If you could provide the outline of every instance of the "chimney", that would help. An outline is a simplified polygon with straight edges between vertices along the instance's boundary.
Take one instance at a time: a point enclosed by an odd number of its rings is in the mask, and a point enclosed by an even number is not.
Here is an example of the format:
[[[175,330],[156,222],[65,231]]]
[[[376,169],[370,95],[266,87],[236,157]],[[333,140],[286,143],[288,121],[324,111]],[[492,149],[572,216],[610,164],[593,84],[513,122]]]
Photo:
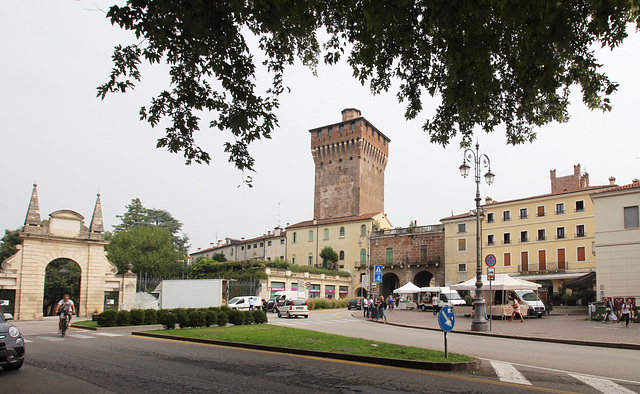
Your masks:
[[[637,178],[633,179],[632,182],[633,184],[637,184],[640,183],[640,180]]]
[[[574,175],[580,175],[581,173],[581,165],[579,164],[573,166],[574,168]]]
[[[343,122],[347,121],[361,117],[361,111],[357,109],[353,108],[348,108],[343,110],[342,111],[342,120]]]
[[[201,249],[200,247],[197,248],[199,252]]]
[[[616,178],[612,176],[609,179],[609,185],[611,186],[615,186]]]
[[[210,247],[213,247],[214,246],[214,242],[210,242]]]
[[[556,170],[554,169],[552,170],[550,170],[550,179],[555,179],[556,177]]]
[[[488,195],[485,199],[485,204],[492,204],[494,202],[492,198],[489,196]]]

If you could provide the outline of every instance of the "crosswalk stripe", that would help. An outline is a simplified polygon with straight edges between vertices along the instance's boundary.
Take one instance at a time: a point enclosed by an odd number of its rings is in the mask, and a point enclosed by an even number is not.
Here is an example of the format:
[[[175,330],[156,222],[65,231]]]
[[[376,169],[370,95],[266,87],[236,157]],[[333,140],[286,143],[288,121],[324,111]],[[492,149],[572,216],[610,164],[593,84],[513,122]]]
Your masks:
[[[518,384],[527,385],[532,385],[513,365],[508,363],[496,361],[491,360],[490,362],[499,379],[504,382],[514,383]]]
[[[577,374],[568,374],[578,380],[588,385],[601,392],[606,393],[619,393],[631,394],[636,393],[610,380],[583,375]]]
[[[96,339],[96,337],[95,336],[91,336],[82,334],[73,334],[68,336],[81,339]]]
[[[125,335],[123,334],[118,334],[106,332],[95,332],[94,335],[97,335],[111,337],[119,337]]]
[[[61,341],[65,339],[61,337],[45,336],[38,336],[37,338],[46,340],[51,341]]]

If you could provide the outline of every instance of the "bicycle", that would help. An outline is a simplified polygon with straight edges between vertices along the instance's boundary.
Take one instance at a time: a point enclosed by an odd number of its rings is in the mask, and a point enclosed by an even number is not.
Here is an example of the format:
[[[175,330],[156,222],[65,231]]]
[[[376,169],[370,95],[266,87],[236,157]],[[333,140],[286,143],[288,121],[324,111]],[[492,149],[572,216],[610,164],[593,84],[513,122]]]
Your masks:
[[[64,313],[64,317],[62,319],[60,323],[60,327],[61,337],[64,337],[68,328],[69,320],[68,314]]]

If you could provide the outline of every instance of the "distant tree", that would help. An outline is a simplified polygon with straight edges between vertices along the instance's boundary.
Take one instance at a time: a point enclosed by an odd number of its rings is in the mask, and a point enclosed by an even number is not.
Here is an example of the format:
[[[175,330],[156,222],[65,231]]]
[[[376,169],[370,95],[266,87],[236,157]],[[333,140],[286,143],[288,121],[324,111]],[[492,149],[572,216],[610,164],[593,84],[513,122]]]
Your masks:
[[[331,247],[329,246],[325,246],[321,251],[320,256],[323,260],[323,268],[329,268],[333,267],[338,260],[339,259],[338,255],[335,250]]]
[[[224,253],[220,252],[218,253],[214,253],[211,258],[212,260],[220,262],[226,262],[227,260],[227,259]]]
[[[122,215],[116,215],[117,218],[121,219],[121,224],[114,226],[114,232],[124,231],[129,230],[135,227],[143,226],[148,224],[147,214],[147,210],[142,204],[139,198],[132,199],[130,204],[126,206],[126,212]]]
[[[184,262],[184,256],[177,248],[169,231],[163,227],[153,226],[139,226],[126,231],[120,231],[115,234],[106,248],[109,260],[115,264],[120,272],[125,272],[126,267],[130,262],[133,266],[133,272],[146,272],[152,276],[177,276],[183,272]]]
[[[175,236],[181,229],[182,223],[173,217],[172,214],[165,210],[151,208],[153,209],[146,209],[145,211],[146,218],[146,222],[150,225],[154,225],[166,228],[171,234]]]
[[[15,245],[21,245],[21,241],[19,237],[19,233],[22,229],[10,230],[6,229],[4,236],[0,240],[0,263],[17,252],[18,250]]]

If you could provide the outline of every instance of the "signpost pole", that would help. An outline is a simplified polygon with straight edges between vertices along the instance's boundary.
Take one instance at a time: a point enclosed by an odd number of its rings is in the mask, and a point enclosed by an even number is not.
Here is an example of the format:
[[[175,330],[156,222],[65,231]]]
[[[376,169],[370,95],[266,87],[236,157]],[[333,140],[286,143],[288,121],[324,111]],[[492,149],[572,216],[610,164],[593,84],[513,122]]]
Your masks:
[[[444,342],[445,354],[445,358],[448,359],[448,348],[447,335],[447,331],[444,331]]]
[[[489,281],[490,286],[490,296],[489,315],[489,323],[490,321],[489,328],[490,333],[492,330],[492,314],[491,309],[493,304],[492,297],[492,282],[494,281]]]

